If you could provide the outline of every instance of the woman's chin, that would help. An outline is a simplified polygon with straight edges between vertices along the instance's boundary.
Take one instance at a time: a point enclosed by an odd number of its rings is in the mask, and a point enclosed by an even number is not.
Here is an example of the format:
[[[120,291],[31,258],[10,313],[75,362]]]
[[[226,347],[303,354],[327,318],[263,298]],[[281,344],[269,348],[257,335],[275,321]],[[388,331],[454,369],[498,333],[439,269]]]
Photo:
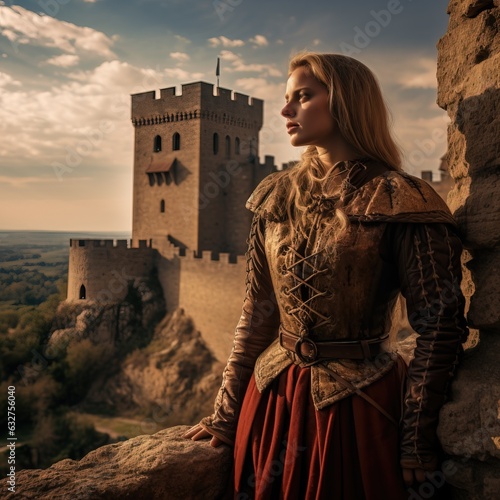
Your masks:
[[[305,141],[299,137],[295,136],[297,135],[292,135],[290,138],[290,144],[295,147],[298,147],[307,145],[307,141]]]

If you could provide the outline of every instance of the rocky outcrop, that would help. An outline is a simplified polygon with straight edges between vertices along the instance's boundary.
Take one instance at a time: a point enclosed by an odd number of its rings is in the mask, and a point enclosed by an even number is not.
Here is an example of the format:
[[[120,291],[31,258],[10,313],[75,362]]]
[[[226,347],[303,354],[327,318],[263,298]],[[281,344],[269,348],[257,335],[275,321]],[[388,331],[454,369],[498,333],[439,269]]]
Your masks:
[[[123,362],[118,373],[93,389],[87,396],[87,402],[116,409],[120,413],[147,413],[154,417],[155,423],[163,427],[181,424],[194,424],[203,417],[212,413],[214,400],[221,381],[223,366],[215,358],[205,344],[200,333],[195,328],[192,320],[181,308],[166,316],[157,326],[152,340],[145,348],[134,350]]]
[[[49,342],[54,350],[62,353],[66,349],[78,349],[78,343],[85,342],[101,348],[101,360],[95,359],[94,365],[102,366],[94,370],[92,381],[84,400],[80,404],[81,409],[98,407],[115,413],[144,417],[149,422],[143,430],[149,432],[169,426],[181,424],[193,424],[213,411],[213,403],[220,384],[223,367],[215,358],[196,329],[191,318],[180,309],[166,315],[161,289],[157,283],[140,281],[131,285],[126,299],[122,302],[105,304],[94,301],[65,301],[59,306]]]
[[[194,441],[182,438],[182,434],[190,427],[180,426],[164,430],[152,435],[139,436],[124,442],[104,446],[90,453],[79,461],[63,460],[45,470],[23,470],[16,475],[16,491],[2,498],[30,498],[41,500],[71,499],[86,500],[112,500],[131,499],[137,500],[212,499],[222,498],[227,482],[232,462],[232,449],[225,445],[215,448],[211,447],[208,440]],[[3,479],[0,483],[1,491],[7,492],[7,480]]]
[[[439,434],[444,450],[452,456],[455,466],[448,480],[454,487],[454,498],[481,499],[496,499],[500,490],[500,287],[499,279],[500,255],[500,76],[500,10],[498,0],[451,0],[448,9],[450,18],[448,31],[438,44],[438,104],[447,111],[451,121],[448,132],[448,164],[456,184],[447,199],[460,226],[468,252],[463,288],[469,300],[468,320],[471,327],[479,331],[479,346],[467,353],[452,388],[452,397],[441,412]]]

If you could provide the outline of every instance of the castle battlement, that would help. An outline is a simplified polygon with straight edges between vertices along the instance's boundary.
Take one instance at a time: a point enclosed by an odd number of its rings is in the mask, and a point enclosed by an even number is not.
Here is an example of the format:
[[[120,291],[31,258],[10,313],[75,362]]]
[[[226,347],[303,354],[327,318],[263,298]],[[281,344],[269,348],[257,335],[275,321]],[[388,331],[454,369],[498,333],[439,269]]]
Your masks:
[[[123,248],[127,249],[150,248],[152,244],[151,240],[138,240],[138,246],[134,247],[133,244],[133,240],[122,239],[118,240],[108,239],[70,239],[70,248],[84,248],[88,249],[103,248]]]
[[[263,101],[225,88],[217,87],[205,82],[194,82],[189,84],[183,84],[181,94],[176,94],[176,87],[171,87],[160,89],[160,96],[156,98],[156,91],[149,91],[131,95],[132,107],[131,118],[134,126],[151,125],[161,123],[195,119],[209,119],[224,122],[228,121],[231,125],[237,125],[261,129],[262,123]]]

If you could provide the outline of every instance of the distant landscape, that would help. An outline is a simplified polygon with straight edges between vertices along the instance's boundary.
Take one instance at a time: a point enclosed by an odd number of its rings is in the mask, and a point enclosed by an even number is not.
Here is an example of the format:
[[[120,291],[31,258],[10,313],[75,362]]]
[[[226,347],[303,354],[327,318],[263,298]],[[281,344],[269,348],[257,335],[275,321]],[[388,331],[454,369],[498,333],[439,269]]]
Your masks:
[[[0,231],[0,312],[8,311],[22,313],[43,302],[51,295],[57,293],[59,287],[64,288],[67,279],[69,248],[69,238],[109,238],[124,239],[128,237],[128,233],[79,233],[40,231]],[[5,332],[5,325],[0,321],[0,332]],[[11,324],[15,315],[10,314]]]
[[[0,388],[2,392],[0,403],[2,425],[6,414],[6,399],[7,385],[16,385],[16,426],[18,434],[18,462],[21,467],[44,467],[64,457],[79,458],[92,449],[108,442],[110,438],[126,437],[145,432],[128,420],[118,419],[115,423],[83,414],[74,415],[66,405],[75,390],[70,378],[81,379],[81,375],[74,372],[75,366],[68,366],[67,357],[55,360],[30,384],[22,384],[22,367],[36,367],[34,360],[46,342],[59,303],[66,298],[69,249],[69,238],[126,239],[131,236],[127,233],[24,231],[5,231],[0,231],[0,359]]]

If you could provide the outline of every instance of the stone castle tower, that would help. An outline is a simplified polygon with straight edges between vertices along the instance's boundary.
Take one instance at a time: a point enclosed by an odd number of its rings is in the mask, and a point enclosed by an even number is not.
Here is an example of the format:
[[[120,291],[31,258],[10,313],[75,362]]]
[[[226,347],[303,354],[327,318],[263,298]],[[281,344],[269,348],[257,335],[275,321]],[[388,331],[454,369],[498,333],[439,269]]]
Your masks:
[[[182,95],[176,95],[174,87],[161,89],[158,98],[155,90],[132,95],[131,117],[135,132],[133,196],[133,227],[131,240],[71,240],[68,279],[68,301],[88,300],[104,303],[121,301],[126,297],[129,283],[148,279],[152,275],[158,279],[163,289],[167,312],[182,307],[191,315],[209,347],[221,361],[225,361],[231,346],[231,339],[240,314],[244,295],[246,241],[250,227],[251,213],[244,205],[253,190],[265,176],[276,170],[273,157],[266,155],[264,164],[259,164],[259,144],[258,135],[263,123],[263,101],[203,82],[182,85]]]
[[[156,100],[154,91],[132,95],[132,120],[135,130],[133,215],[133,241],[168,235],[172,242],[183,249],[192,249],[199,253],[205,250],[243,254],[250,221],[250,212],[244,208],[245,200],[262,177],[258,162],[258,134],[263,122],[263,101],[240,94],[216,87],[206,83],[198,82],[182,86],[182,96],[175,95],[175,88],[163,89]]]

